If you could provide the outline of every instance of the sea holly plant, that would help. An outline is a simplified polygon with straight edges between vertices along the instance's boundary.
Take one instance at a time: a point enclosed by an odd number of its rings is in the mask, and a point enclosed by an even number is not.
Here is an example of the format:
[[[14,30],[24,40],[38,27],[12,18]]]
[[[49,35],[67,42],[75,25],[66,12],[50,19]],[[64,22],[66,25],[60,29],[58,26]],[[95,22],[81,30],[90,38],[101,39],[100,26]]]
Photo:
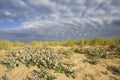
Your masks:
[[[120,66],[115,66],[111,65],[113,66],[108,66],[107,69],[112,73],[116,75],[119,75],[120,77]]]
[[[61,52],[59,51],[55,51],[54,49],[47,47],[39,47],[35,48],[31,47],[25,47],[23,48],[22,48],[10,51],[9,55],[4,59],[1,62],[1,64],[5,65],[7,68],[11,70],[12,69],[19,66],[21,64],[23,64],[27,66],[28,67],[32,66],[36,66],[41,69],[45,68],[44,69],[54,70],[56,72],[65,73],[66,75],[66,76],[70,77],[70,76],[74,78],[75,72],[74,68],[73,70],[72,68],[76,65],[71,61],[70,61],[66,63],[63,59],[71,56],[68,56],[72,54],[70,53],[69,52],[65,50],[61,50]],[[48,75],[48,79],[53,77],[49,76]],[[37,80],[36,78],[35,80]]]
[[[14,68],[19,66],[20,62],[19,60],[18,60],[14,57],[10,55],[2,61],[1,60],[1,64],[6,65],[6,67],[10,70]]]
[[[34,70],[32,71],[30,76],[27,76],[25,80],[54,80],[58,77],[56,75],[52,74],[51,74],[50,70],[46,69],[42,69],[38,71],[36,70]]]
[[[88,58],[87,62],[91,63],[89,64],[94,64],[94,65],[98,63],[99,63],[100,59],[107,59],[120,58],[120,45],[119,45],[113,44],[115,45],[107,46],[102,47],[104,46],[100,47],[90,48],[83,48],[77,47],[73,48],[73,51],[80,54],[86,54],[84,55]]]
[[[70,58],[72,55],[72,50],[65,50],[62,48],[57,51],[57,52],[61,57]]]

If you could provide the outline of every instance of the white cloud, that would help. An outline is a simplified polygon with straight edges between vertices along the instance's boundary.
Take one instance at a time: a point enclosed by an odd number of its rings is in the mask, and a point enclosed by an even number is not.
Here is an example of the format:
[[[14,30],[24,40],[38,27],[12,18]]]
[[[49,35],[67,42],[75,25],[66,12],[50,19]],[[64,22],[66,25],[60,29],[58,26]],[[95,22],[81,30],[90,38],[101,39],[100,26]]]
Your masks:
[[[13,4],[22,8],[25,8],[29,6],[23,1],[21,0],[11,0]]]
[[[2,13],[9,17],[15,17],[17,15],[9,11],[4,11],[6,12]]]
[[[42,6],[46,6],[51,8],[55,8],[56,4],[57,3],[55,3],[50,0],[29,0],[28,3],[29,4],[33,5],[34,6],[39,6],[37,7]]]
[[[120,14],[119,7],[115,5],[113,5],[113,0],[108,0],[110,1],[104,0],[64,0],[30,0],[25,2],[21,0],[20,1],[12,0],[13,1],[17,4],[15,5],[21,5],[21,8],[17,8],[21,11],[14,11],[14,9],[6,9],[6,12],[4,13],[7,17],[8,18],[9,16],[13,16],[14,12],[16,14],[17,18],[15,18],[16,20],[19,18],[24,20],[24,22],[20,25],[22,26],[12,29],[11,28],[11,32],[13,29],[15,33],[22,31],[23,32],[27,31],[27,34],[31,34],[33,36],[37,35],[48,36],[49,34],[51,35],[55,35],[54,37],[58,38],[62,38],[63,32],[66,38],[66,36],[73,38],[76,38],[75,34],[78,37],[88,37],[91,35],[95,36],[96,35],[105,35],[101,33],[102,30],[107,28],[108,26],[112,26],[108,24],[110,24],[114,21],[119,21],[120,19]],[[33,35],[29,32],[33,31],[35,34]],[[113,32],[109,32],[109,29],[108,32],[111,33]],[[25,8],[25,10],[22,9]],[[117,28],[116,32],[118,30]],[[51,12],[48,11],[50,10]],[[58,37],[57,35],[58,33]],[[9,11],[10,10],[12,11]],[[45,13],[42,13],[43,12]],[[45,32],[46,31],[48,32]]]
[[[6,10],[5,15],[10,16],[13,14],[11,13],[7,11]]]

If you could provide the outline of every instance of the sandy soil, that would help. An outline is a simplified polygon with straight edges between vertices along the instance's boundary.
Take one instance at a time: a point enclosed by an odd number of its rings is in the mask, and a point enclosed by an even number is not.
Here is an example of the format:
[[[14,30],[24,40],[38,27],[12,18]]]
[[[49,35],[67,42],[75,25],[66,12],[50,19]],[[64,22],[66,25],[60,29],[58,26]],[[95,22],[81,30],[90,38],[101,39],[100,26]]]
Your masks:
[[[94,65],[93,65],[87,62],[87,60],[88,60],[84,54],[79,54],[77,53],[73,54],[73,55],[71,59],[72,60],[76,63],[76,65],[75,70],[76,68],[78,72],[77,73],[77,78],[75,79],[66,77],[65,74],[60,73],[56,73],[57,77],[57,80],[120,80],[120,76],[116,75],[114,75],[109,71],[106,69],[107,64],[108,65],[112,65],[112,64],[116,65],[120,64],[120,60],[118,59],[112,60],[114,59],[101,59],[99,63],[100,64]],[[1,65],[0,66],[0,77],[4,75],[5,74],[11,78],[11,80],[23,80],[29,72],[33,70],[33,69],[37,69],[37,67],[32,67],[28,68],[24,65],[22,65],[13,69],[14,70],[8,71],[7,72],[7,68],[5,66]],[[0,51],[0,55],[3,56],[5,55],[5,52],[4,51]],[[60,48],[62,47],[58,47],[56,48]]]

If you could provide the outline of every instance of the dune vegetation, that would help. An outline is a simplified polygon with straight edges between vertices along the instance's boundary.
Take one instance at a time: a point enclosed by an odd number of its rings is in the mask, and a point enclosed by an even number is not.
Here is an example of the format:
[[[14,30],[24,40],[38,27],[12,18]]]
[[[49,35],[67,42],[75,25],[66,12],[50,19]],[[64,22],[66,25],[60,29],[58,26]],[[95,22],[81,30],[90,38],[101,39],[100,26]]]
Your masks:
[[[120,80],[120,38],[94,38],[92,39],[84,39],[76,40],[60,41],[56,41],[50,42],[52,41],[44,42],[34,41],[25,43],[23,42],[16,41],[16,42],[7,41],[7,40],[0,41],[0,80],[62,80],[111,80]]]

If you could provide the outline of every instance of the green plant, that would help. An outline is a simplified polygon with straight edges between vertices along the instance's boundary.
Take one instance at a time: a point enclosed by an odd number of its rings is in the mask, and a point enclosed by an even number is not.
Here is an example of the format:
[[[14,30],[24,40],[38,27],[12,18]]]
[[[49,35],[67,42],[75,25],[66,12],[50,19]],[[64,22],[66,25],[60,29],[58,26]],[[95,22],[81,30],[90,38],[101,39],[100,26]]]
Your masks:
[[[61,48],[61,50],[60,48],[57,52],[61,57],[70,58],[72,55],[72,50],[65,50]]]
[[[19,60],[17,60],[12,56],[8,56],[8,58],[7,58],[2,61],[1,60],[1,64],[6,65],[6,67],[10,70],[16,67],[18,67],[19,63],[20,64]]]
[[[36,48],[30,47],[23,47],[25,48],[20,48],[15,50],[11,50],[8,52],[10,52],[9,54],[11,55],[9,55],[4,59],[1,61],[1,64],[5,65],[7,68],[11,70],[12,69],[18,66],[20,65],[18,64],[23,64],[27,66],[28,67],[33,66],[37,66],[38,68],[42,68],[54,70],[56,72],[57,72],[68,74],[72,76],[70,77],[72,77],[74,73],[74,69],[71,68],[75,65],[74,64],[72,61],[65,63],[63,60],[63,58],[71,57],[69,56],[72,54],[67,51],[63,49],[64,50],[58,51],[54,51],[54,49],[47,47],[34,47]],[[63,57],[64,56],[66,57]]]
[[[67,77],[72,77],[74,80],[76,78],[77,74],[76,75],[77,71],[72,69],[71,70],[68,66],[68,68],[64,69],[64,72]]]
[[[111,72],[116,75],[120,75],[120,66],[108,66],[107,69]]]
[[[97,59],[93,59],[87,62],[89,62],[89,63],[94,65],[98,64],[99,61]]]
[[[26,79],[27,80],[55,80],[57,77],[55,75],[51,74],[49,70],[45,69],[41,69],[40,71],[34,70],[32,72],[31,76],[27,76]]]
[[[75,48],[73,48],[73,51],[77,53],[84,54],[86,52],[84,50],[79,47]]]

